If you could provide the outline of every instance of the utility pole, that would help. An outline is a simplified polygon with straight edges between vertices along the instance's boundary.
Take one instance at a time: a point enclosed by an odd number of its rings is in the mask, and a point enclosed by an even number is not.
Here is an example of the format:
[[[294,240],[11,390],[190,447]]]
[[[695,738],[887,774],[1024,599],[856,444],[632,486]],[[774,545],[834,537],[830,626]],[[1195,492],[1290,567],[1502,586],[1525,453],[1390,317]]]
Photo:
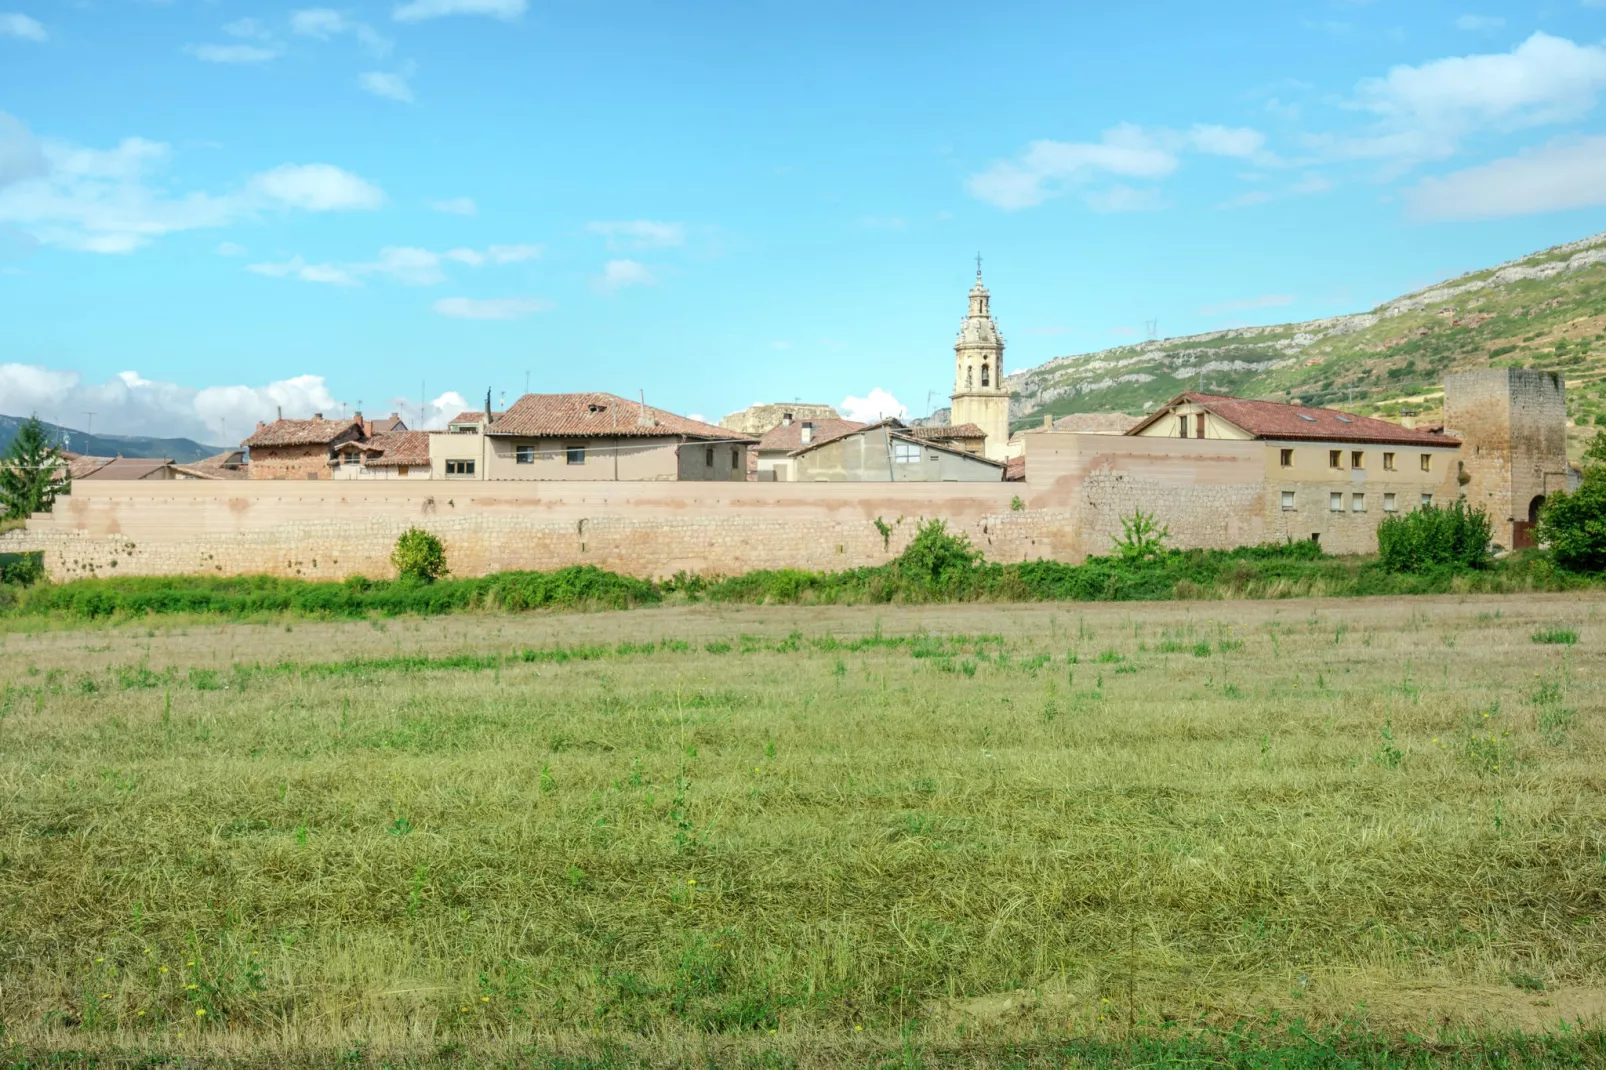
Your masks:
[[[83,412],[86,417],[85,440],[85,446],[86,452],[89,448],[89,440],[92,436],[92,421],[96,413],[92,412]]]
[[[1157,319],[1149,319],[1145,321],[1145,332],[1148,340],[1153,342],[1157,337]]]

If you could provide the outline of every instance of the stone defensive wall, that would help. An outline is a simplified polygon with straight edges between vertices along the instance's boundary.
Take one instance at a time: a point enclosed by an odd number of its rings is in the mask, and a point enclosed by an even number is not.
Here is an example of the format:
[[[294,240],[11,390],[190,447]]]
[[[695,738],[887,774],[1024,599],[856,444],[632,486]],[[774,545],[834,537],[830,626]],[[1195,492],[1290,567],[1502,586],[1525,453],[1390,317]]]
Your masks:
[[[1108,551],[1124,517],[1141,507],[1170,527],[1172,546],[1225,548],[1264,541],[1267,528],[1264,446],[1253,442],[1152,439],[1053,432],[1031,436],[1025,483],[936,483],[581,482],[434,480],[84,482],[21,530],[0,536],[0,552],[43,551],[47,572],[56,581],[91,575],[264,574],[330,579],[392,576],[389,556],[399,534],[416,525],[442,538],[453,573],[466,576],[508,569],[546,570],[581,563],[650,578],[689,573],[733,575],[762,568],[829,570],[883,563],[900,553],[923,519],[939,518],[971,539],[991,561],[1009,562],[1043,558],[1073,561]],[[876,519],[891,528],[884,538]]]

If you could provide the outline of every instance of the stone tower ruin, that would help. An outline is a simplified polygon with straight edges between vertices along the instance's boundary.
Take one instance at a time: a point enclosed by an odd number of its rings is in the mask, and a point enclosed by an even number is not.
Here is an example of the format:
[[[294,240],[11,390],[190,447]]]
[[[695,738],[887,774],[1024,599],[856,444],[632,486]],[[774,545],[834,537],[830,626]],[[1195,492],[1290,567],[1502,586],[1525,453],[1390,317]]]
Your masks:
[[[1505,548],[1533,546],[1531,528],[1547,495],[1567,488],[1565,383],[1561,373],[1520,369],[1490,369],[1451,375],[1444,380],[1445,432],[1463,441],[1458,478],[1462,495],[1470,506],[1485,508],[1492,522],[1494,542]]]

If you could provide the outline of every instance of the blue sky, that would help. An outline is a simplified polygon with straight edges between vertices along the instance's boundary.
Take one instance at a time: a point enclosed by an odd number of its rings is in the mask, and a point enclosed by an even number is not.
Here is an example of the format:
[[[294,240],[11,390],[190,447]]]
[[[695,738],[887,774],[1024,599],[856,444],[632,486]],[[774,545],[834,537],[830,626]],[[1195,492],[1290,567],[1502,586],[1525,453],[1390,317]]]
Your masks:
[[[0,406],[109,430],[236,440],[275,408],[419,412],[421,384],[433,416],[483,392],[607,390],[713,418],[758,400],[840,401],[882,390],[920,416],[950,389],[953,337],[980,249],[1013,369],[1134,340],[1152,318],[1165,335],[1355,311],[1438,279],[1606,229],[1606,0],[1466,4],[1415,0],[1231,3],[701,3],[421,0],[324,8],[217,2],[0,0]]]

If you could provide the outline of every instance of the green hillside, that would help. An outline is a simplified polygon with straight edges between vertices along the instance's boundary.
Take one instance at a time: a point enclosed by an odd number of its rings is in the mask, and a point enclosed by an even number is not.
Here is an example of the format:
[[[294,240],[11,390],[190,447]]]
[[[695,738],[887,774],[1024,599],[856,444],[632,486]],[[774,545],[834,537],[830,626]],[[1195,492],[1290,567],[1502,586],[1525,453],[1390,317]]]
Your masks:
[[[161,438],[112,434],[91,434],[41,421],[50,441],[76,453],[98,456],[120,456],[136,458],[170,458],[180,463],[191,463],[219,453],[223,447],[205,445],[186,438]],[[8,446],[27,418],[0,414],[0,452]]]
[[[1606,233],[1435,285],[1360,314],[1284,325],[1234,329],[1144,343],[1056,359],[1007,378],[1016,398],[1011,408],[1019,428],[1039,423],[1043,414],[1112,411],[1139,413],[1203,382],[1207,391],[1346,408],[1387,416],[1412,407],[1429,416],[1439,408],[1440,383],[1446,373],[1477,368],[1512,366],[1561,371],[1567,379],[1569,416],[1578,427],[1572,434],[1580,441],[1606,421]]]

